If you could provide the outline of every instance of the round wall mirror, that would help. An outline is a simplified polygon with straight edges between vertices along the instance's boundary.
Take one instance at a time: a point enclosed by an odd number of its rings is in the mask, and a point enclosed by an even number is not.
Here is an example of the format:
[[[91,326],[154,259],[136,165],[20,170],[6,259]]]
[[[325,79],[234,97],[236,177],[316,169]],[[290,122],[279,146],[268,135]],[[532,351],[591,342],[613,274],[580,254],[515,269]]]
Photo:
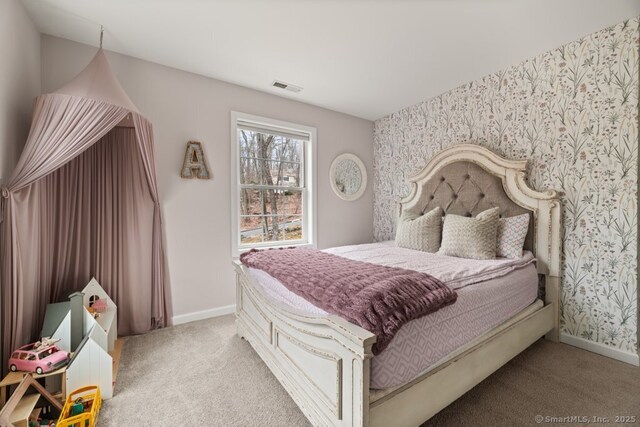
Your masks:
[[[346,153],[336,157],[332,163],[330,170],[330,181],[332,188],[337,195],[344,200],[355,200],[361,197],[366,188],[367,182],[367,176],[366,169],[362,161],[355,154]]]

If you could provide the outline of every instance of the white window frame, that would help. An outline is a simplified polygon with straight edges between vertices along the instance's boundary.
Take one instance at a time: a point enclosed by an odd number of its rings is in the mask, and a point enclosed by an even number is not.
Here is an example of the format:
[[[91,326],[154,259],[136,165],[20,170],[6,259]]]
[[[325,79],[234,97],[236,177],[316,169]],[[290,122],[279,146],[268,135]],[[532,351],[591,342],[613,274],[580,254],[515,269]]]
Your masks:
[[[241,253],[254,248],[286,247],[295,246],[307,246],[316,247],[317,237],[316,215],[317,197],[316,175],[317,143],[316,144],[317,132],[316,128],[235,111],[231,111],[230,129],[231,155],[231,243],[232,257],[238,257]],[[240,194],[240,181],[239,166],[240,146],[238,138],[238,122],[249,122],[256,127],[276,128],[297,133],[303,132],[310,136],[304,151],[304,172],[303,219],[304,240],[298,241],[263,242],[241,245],[240,240],[240,212],[239,208]]]

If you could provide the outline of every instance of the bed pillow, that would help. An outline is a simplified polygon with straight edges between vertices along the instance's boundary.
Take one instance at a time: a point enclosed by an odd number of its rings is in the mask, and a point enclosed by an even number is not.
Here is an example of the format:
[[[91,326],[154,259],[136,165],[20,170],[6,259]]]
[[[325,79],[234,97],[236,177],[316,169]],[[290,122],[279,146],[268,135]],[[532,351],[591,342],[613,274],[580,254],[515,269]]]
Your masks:
[[[494,259],[496,255],[497,230],[499,219],[499,208],[497,207],[483,211],[474,218],[455,215],[450,214],[445,217],[443,229],[442,243],[439,253],[446,255],[465,258],[480,259]]]
[[[527,233],[530,218],[529,214],[524,214],[506,218],[501,218],[498,223],[496,256],[507,258],[521,258],[523,255],[523,248]]]
[[[426,213],[418,216],[404,211],[398,221],[396,235],[396,246],[431,253],[437,252],[440,246],[442,230],[442,221],[443,211],[439,206]]]

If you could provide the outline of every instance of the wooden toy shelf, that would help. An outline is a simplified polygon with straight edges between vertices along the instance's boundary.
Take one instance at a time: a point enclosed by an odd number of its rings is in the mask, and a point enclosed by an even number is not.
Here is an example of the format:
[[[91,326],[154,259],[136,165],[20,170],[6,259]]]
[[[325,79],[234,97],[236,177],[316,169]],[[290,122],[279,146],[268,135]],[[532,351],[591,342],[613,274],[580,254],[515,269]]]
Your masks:
[[[33,378],[37,375],[17,373],[19,374],[8,376],[1,382],[2,386],[3,396],[6,400],[6,392],[8,388],[15,384],[15,380],[19,379],[17,386],[11,397],[5,402],[0,412],[0,426],[27,427],[30,419],[38,418],[41,409],[35,407],[42,397],[48,404],[59,411],[63,409],[59,398],[55,397]],[[35,389],[35,393],[27,393],[31,388]]]
[[[123,338],[118,338],[115,342],[113,351],[110,351],[109,354],[111,355],[113,363],[113,374],[112,378],[114,391],[115,393],[115,388],[116,380],[119,368],[119,366],[124,340]]]
[[[41,409],[35,407],[41,397],[40,394],[35,393],[33,394],[28,394],[23,396],[11,414],[10,421],[15,427],[28,427],[29,421],[31,419],[37,419]]]
[[[21,382],[26,375],[29,375],[36,379],[51,377],[58,375],[61,375],[61,389],[53,394],[55,398],[63,402],[66,397],[66,366],[50,372],[41,374],[22,372],[9,372],[0,383],[0,409],[4,406],[7,400],[8,392],[10,387],[17,385]],[[116,340],[113,351],[109,352],[109,353],[112,358],[113,362],[112,370],[113,368],[113,389],[115,386],[124,339],[120,338]]]
[[[22,382],[25,376],[29,375],[34,379],[46,378],[58,375],[62,375],[61,386],[62,390],[52,395],[62,402],[66,396],[65,384],[66,366],[53,371],[41,374],[22,372],[19,371],[15,372],[9,372],[1,382],[0,380],[0,409],[4,406],[7,400],[8,390],[11,386],[17,385]]]

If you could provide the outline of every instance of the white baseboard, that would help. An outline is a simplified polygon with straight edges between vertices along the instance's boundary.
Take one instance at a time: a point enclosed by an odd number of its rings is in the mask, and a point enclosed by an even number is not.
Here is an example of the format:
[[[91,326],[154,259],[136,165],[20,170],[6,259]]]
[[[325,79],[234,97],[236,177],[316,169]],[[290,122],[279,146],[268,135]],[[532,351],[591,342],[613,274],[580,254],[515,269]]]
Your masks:
[[[210,309],[189,313],[178,315],[172,317],[173,325],[178,325],[204,319],[216,317],[231,314],[235,312],[235,304],[231,305]]]
[[[611,358],[640,367],[640,356],[636,354],[616,348],[612,347],[593,341],[588,340],[561,332],[560,337],[560,342],[561,342]]]

